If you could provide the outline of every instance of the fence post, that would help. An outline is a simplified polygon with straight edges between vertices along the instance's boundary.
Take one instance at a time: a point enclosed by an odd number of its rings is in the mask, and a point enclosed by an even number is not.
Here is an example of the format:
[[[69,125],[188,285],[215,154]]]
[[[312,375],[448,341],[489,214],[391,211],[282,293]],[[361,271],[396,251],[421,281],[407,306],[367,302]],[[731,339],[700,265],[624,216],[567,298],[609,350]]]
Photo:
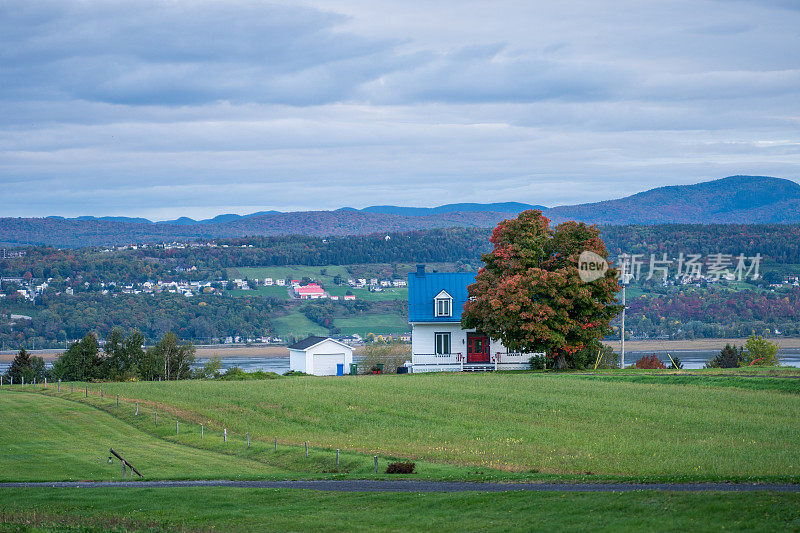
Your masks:
[[[119,394],[117,394],[116,397],[116,406],[119,407]]]
[[[203,439],[204,435],[204,425],[201,424],[201,439]]]
[[[100,391],[100,399],[102,400],[104,397],[103,393],[103,389],[101,386]]]
[[[250,439],[249,432],[246,433],[247,442],[247,446],[249,449],[250,445]]]
[[[176,434],[179,434],[179,422],[180,421],[176,420]]]
[[[225,428],[223,432],[223,438],[224,442],[227,442],[227,429]]]
[[[378,457],[376,454],[374,457],[374,466],[375,474],[379,473],[378,472]]]
[[[307,459],[309,455],[308,450],[308,443],[306,440],[305,445],[305,455]]]
[[[44,389],[48,388],[47,387],[47,379],[45,376],[44,381]]]
[[[73,393],[74,391],[74,384],[71,380],[70,385],[70,392]]]
[[[339,464],[339,457],[340,451],[338,448],[336,451],[336,465],[338,468]]]
[[[138,402],[136,402],[135,405],[135,416],[138,416]]]
[[[13,376],[14,375],[10,376],[10,385],[13,385]]]
[[[158,417],[157,412],[155,412],[155,424],[157,427],[157,421]]]
[[[36,378],[34,378],[33,381],[33,389],[36,389]]]
[[[85,385],[85,398],[88,398],[88,385]]]
[[[278,447],[278,443],[277,436],[275,436],[274,441],[274,451],[277,452]]]
[[[58,380],[57,388],[57,392],[60,392],[61,379]]]
[[[22,375],[21,378],[21,385],[24,386],[25,382],[24,384],[25,379],[24,381],[24,375]]]

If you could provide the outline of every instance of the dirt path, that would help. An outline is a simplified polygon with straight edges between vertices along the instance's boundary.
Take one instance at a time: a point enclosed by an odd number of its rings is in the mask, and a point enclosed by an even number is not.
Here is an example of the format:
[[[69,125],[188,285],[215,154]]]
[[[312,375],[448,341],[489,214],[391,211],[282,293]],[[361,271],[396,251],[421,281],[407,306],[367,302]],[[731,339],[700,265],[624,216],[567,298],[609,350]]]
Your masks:
[[[139,488],[156,487],[232,487],[245,488],[300,489],[345,492],[493,492],[516,491],[551,492],[626,492],[648,490],[690,492],[712,491],[735,492],[769,491],[774,492],[800,492],[800,484],[770,483],[759,484],[755,483],[487,483],[465,482],[364,480],[319,480],[253,481],[213,480],[191,480],[184,481],[83,482],[0,483],[0,487],[98,488],[121,487]]]

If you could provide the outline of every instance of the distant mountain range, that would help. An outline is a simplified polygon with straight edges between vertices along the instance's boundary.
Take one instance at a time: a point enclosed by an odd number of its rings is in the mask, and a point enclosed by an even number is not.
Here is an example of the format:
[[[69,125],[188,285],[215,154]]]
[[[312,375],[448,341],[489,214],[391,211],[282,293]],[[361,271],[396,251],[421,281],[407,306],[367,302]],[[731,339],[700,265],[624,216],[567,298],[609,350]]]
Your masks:
[[[691,185],[660,187],[623,198],[599,202],[549,208],[542,206],[515,202],[450,204],[429,208],[390,206],[373,206],[362,209],[344,208],[333,211],[288,212],[268,211],[245,215],[227,214],[199,221],[184,217],[169,221],[155,222],[142,218],[85,216],[74,218],[53,217],[39,218],[0,218],[0,243],[7,245],[44,244],[62,246],[108,245],[264,235],[302,235],[338,236],[452,227],[489,227],[526,209],[540,209],[555,222],[576,220],[605,225],[679,223],[800,223],[800,185],[792,180],[760,176],[733,176],[722,179]]]

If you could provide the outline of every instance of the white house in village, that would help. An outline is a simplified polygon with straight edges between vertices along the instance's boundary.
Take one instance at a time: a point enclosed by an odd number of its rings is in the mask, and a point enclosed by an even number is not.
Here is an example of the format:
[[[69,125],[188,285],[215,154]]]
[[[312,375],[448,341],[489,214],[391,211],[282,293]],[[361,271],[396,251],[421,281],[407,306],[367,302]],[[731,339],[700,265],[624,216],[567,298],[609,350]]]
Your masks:
[[[461,316],[463,307],[468,298],[467,286],[474,282],[475,275],[471,273],[448,273],[426,272],[424,265],[418,265],[416,271],[409,274],[408,280],[409,294],[409,322],[412,327],[412,372],[512,370],[530,368],[529,359],[533,354],[528,353],[510,352],[500,342],[474,330],[461,329]]]
[[[348,374],[350,365],[353,361],[353,349],[346,344],[330,338],[311,336],[288,347],[290,359],[290,370],[297,371],[319,376]]]

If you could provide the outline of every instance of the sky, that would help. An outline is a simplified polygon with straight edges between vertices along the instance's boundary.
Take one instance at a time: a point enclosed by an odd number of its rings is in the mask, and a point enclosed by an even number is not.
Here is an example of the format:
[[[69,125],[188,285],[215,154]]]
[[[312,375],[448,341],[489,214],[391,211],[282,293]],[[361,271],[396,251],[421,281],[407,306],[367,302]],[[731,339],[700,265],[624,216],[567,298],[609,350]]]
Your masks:
[[[456,202],[518,201],[551,206],[617,198],[658,186],[695,183],[737,174],[768,175],[797,180],[800,175],[800,3],[795,0],[705,0],[415,1],[348,0],[271,2],[151,1],[110,2],[13,0],[0,3],[0,216],[137,215],[155,220],[268,210],[317,210],[374,205],[432,206]]]

